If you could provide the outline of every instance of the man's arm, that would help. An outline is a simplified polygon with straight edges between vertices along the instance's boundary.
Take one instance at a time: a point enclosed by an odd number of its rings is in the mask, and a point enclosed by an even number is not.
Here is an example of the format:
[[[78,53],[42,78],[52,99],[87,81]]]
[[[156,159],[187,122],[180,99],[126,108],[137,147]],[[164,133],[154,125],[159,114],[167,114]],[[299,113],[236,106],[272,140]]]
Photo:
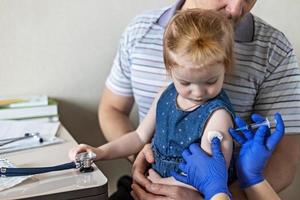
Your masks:
[[[241,189],[238,181],[235,181],[234,183],[229,186],[229,189],[232,195],[232,198],[235,199],[242,200],[246,200],[247,198],[245,193],[244,190]]]
[[[114,93],[109,89],[105,86],[102,96],[98,111],[98,115],[100,126],[105,137],[109,141],[115,140],[120,137],[126,133],[133,131],[134,129],[133,125],[129,118],[130,112],[133,106],[134,100],[132,96],[124,96],[118,95]]]
[[[256,184],[245,189],[248,199],[253,200],[264,200],[269,199],[276,200],[280,200],[280,198],[277,194],[265,179],[263,182]]]
[[[300,150],[299,149],[299,135],[285,135],[280,142],[273,153],[264,171],[265,176],[267,180],[274,190],[278,193],[290,185],[292,182],[296,172],[297,163],[299,159]],[[234,199],[246,199],[244,191],[239,187],[239,183],[237,181],[230,186],[230,190]]]
[[[268,163],[265,170],[265,177],[272,187],[277,193],[289,186],[292,182],[296,172],[297,163],[299,160],[299,156],[300,152],[299,147],[300,142],[299,141],[299,134],[292,135],[285,135],[281,141],[278,145]]]

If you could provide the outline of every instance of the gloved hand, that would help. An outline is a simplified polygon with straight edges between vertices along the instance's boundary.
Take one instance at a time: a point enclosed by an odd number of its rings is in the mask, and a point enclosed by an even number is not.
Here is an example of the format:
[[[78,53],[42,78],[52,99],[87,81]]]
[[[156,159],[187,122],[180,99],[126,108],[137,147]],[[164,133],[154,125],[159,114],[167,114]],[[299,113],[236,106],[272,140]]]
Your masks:
[[[211,144],[212,152],[212,156],[210,156],[200,148],[199,144],[194,144],[190,145],[189,150],[185,150],[182,155],[186,163],[180,163],[179,167],[187,176],[175,173],[172,174],[176,180],[180,181],[187,184],[191,185],[196,188],[203,193],[206,199],[211,199],[215,194],[220,193],[225,193],[230,195],[227,185],[228,173],[227,174],[226,162],[221,150],[221,146],[219,138],[214,138]]]
[[[276,129],[274,133],[270,134],[270,130],[267,126],[263,126],[259,127],[256,131],[247,130],[243,131],[243,135],[241,135],[231,128],[229,131],[231,135],[237,142],[241,144],[241,149],[238,157],[236,163],[237,169],[237,173],[241,188],[245,188],[261,182],[264,180],[263,171],[268,160],[276,146],[284,135],[284,124],[280,114],[276,112],[275,116],[276,124]],[[253,114],[251,117],[254,122],[261,122],[266,119],[257,114]],[[245,121],[238,117],[235,118],[235,122],[238,127],[242,127],[246,125]]]

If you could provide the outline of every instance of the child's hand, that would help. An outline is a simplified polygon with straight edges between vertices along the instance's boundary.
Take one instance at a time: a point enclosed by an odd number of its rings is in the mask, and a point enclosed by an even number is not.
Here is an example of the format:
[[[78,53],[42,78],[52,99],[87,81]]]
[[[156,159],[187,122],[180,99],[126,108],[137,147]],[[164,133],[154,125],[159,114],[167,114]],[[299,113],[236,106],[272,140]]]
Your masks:
[[[69,158],[74,161],[75,161],[75,157],[78,153],[87,152],[92,152],[96,154],[96,158],[95,160],[99,159],[100,155],[99,156],[100,152],[100,149],[93,147],[89,145],[83,144],[81,144],[73,148],[69,151]]]

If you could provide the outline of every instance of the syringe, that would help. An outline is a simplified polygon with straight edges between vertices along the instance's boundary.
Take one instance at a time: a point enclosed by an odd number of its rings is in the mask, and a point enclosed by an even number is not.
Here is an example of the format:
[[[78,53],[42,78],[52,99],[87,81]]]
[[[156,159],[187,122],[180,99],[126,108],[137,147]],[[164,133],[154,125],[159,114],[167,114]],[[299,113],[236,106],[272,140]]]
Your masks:
[[[240,131],[249,130],[253,130],[259,128],[261,126],[268,126],[270,129],[270,123],[268,119],[269,118],[265,118],[265,120],[261,122],[255,123],[250,124],[242,127],[236,128],[235,131]]]

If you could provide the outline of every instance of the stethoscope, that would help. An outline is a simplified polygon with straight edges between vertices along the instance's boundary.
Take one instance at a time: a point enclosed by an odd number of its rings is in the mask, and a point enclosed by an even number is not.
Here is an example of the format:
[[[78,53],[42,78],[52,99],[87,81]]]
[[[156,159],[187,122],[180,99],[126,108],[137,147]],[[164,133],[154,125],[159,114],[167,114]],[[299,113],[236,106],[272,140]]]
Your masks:
[[[44,140],[40,135],[40,133],[36,132],[38,133],[25,133],[24,136],[20,137],[9,138],[5,139],[1,139],[0,142],[0,147],[9,144],[19,141],[24,140],[31,138],[32,138],[36,139],[39,143],[43,143],[44,141]]]
[[[75,160],[75,161],[59,165],[48,167],[27,168],[19,168],[1,167],[0,170],[0,176],[3,177],[24,176],[38,174],[56,171],[66,170],[76,168],[80,170],[80,172],[92,172],[93,170],[92,164],[94,158],[95,160],[96,156],[93,152],[84,152],[76,155]]]

